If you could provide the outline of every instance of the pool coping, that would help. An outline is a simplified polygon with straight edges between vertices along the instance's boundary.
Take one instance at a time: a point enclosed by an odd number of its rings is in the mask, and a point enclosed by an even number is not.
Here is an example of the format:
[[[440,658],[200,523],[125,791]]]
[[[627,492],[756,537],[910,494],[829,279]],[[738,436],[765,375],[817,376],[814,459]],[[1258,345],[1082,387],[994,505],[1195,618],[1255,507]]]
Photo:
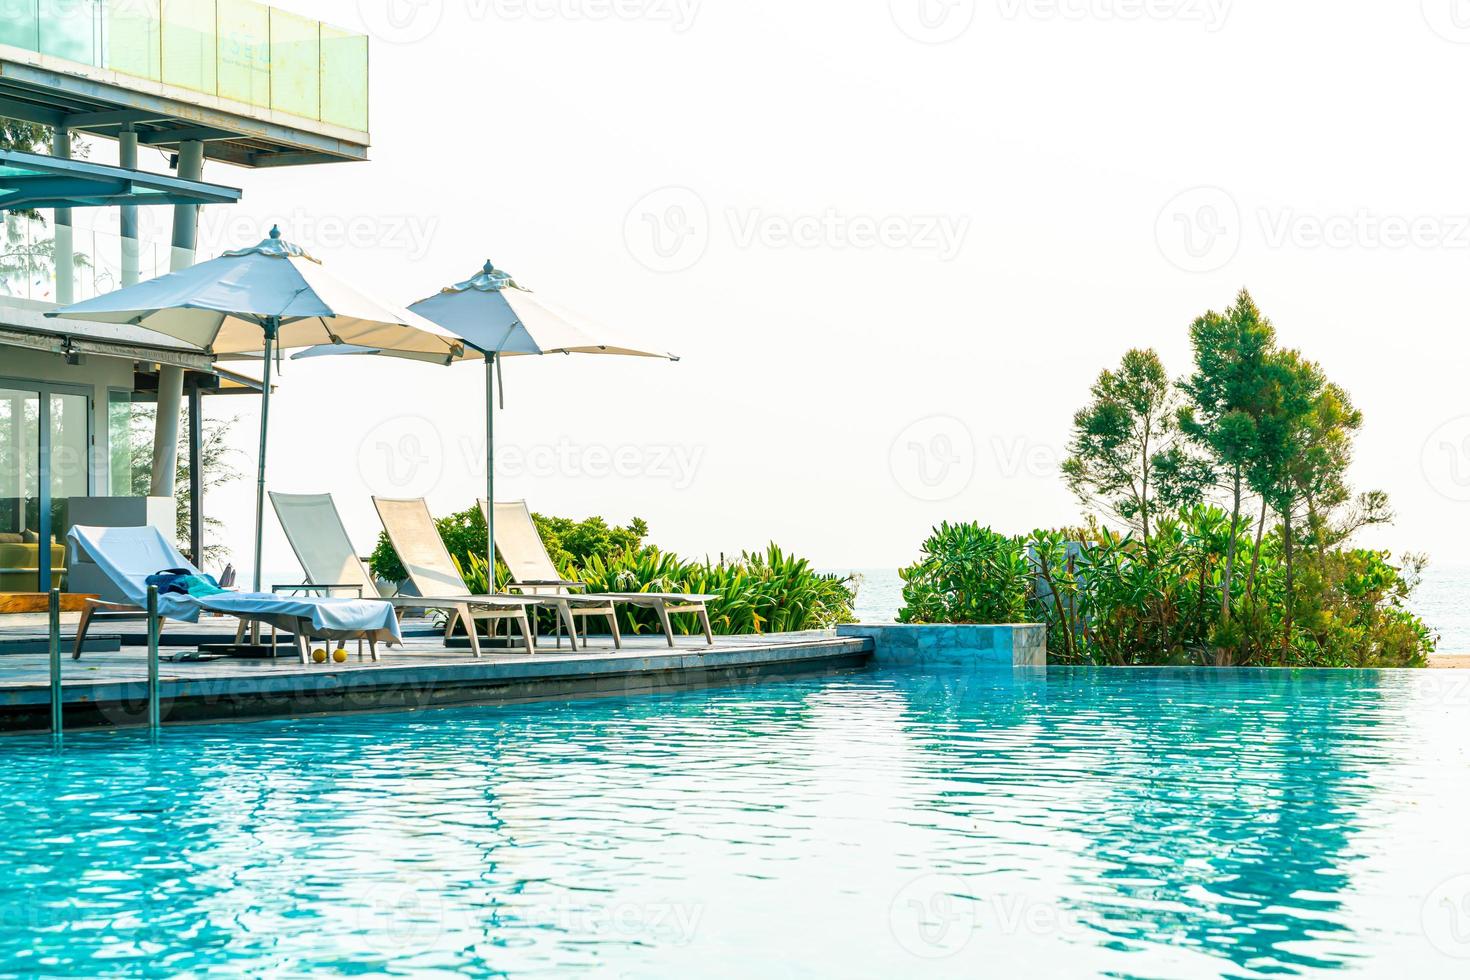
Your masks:
[[[874,660],[878,665],[922,668],[1006,666],[1017,667],[1043,667],[1047,665],[1046,625],[1034,623],[990,625],[968,624],[856,624],[837,627],[838,636],[866,638],[874,643]]]
[[[647,695],[680,690],[757,683],[768,678],[864,669],[873,662],[874,642],[858,637],[800,636],[703,650],[686,646],[665,651],[645,649],[501,656],[482,659],[438,659],[430,663],[364,663],[342,668],[301,665],[267,671],[245,665],[229,673],[190,678],[187,665],[165,664],[166,674],[159,681],[163,724],[232,721],[275,717],[403,710],[594,697]],[[67,681],[63,688],[64,728],[133,727],[146,722],[146,685],[142,677],[134,680]],[[49,689],[46,683],[16,682],[0,685],[0,732],[45,732],[49,723]]]

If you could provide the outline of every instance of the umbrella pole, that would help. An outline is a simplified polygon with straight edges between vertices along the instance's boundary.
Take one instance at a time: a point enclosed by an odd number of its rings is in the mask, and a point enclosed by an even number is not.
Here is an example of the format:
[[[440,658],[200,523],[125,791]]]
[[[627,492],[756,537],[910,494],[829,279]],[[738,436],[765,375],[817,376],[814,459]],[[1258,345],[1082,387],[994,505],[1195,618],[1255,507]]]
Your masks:
[[[487,589],[492,594],[496,592],[495,571],[494,510],[494,463],[493,458],[494,436],[494,389],[495,353],[486,353],[485,360],[486,423],[486,482],[487,504],[486,508],[487,536]]]
[[[264,324],[264,366],[262,378],[262,394],[257,475],[253,578],[253,591],[259,593],[262,588],[262,558],[263,524],[268,423],[273,349],[280,323],[279,318],[271,317]]]

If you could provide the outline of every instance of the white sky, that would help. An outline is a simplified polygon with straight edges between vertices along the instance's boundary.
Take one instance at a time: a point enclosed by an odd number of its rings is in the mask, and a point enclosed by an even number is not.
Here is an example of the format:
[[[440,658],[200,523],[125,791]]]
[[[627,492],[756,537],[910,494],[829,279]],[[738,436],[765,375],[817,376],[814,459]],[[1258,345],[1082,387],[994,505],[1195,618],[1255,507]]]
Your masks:
[[[1445,112],[1460,99],[1470,58],[1470,13],[1458,0],[1389,3],[1257,0],[501,0],[391,0],[328,3],[297,0],[281,7],[394,37],[372,40],[372,162],[256,172],[212,164],[205,178],[245,188],[242,204],[204,217],[208,253],[261,238],[273,219],[337,273],[405,303],[472,274],[487,257],[550,299],[684,358],[677,364],[597,357],[511,360],[499,436],[511,448],[564,447],[548,458],[504,462],[496,493],[561,515],[647,518],[653,542],[691,556],[777,543],[828,566],[890,566],[911,560],[931,524],[974,518],[1010,532],[1074,522],[1080,514],[1055,470],[1091,380],[1131,346],[1155,346],[1176,376],[1189,370],[1188,323],[1247,284],[1288,344],[1319,360],[1367,415],[1354,475],[1360,487],[1389,490],[1401,518],[1372,543],[1452,559],[1470,554],[1470,400],[1465,391],[1470,132]],[[335,357],[288,367],[272,409],[271,488],[332,491],[364,552],[378,528],[367,495],[427,495],[437,513],[467,506],[481,490],[482,372]],[[253,485],[247,479],[208,503],[228,520],[237,563],[248,563]],[[290,551],[270,518],[266,568],[291,569]],[[238,426],[242,468],[253,468],[255,414]],[[623,474],[601,473],[597,453],[622,448]]]

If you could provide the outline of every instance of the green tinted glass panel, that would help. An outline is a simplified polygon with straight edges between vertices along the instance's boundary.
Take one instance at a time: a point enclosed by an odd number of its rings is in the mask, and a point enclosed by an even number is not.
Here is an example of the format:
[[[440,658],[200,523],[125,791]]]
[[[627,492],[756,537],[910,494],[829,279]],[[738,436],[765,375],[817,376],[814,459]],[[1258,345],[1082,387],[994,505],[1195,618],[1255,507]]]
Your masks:
[[[39,33],[38,0],[0,0],[0,43],[10,45],[32,51],[39,50]]]
[[[105,67],[120,72],[156,81],[161,80],[160,22],[158,0],[105,0],[104,20]]]
[[[111,496],[145,495],[148,489],[146,464],[147,456],[133,453],[134,444],[145,446],[151,445],[152,419],[149,406],[134,403],[135,396],[132,392],[112,390],[108,393],[109,469],[108,491]]]
[[[320,66],[319,23],[272,8],[270,12],[272,104],[274,109],[311,119],[320,118]]]
[[[208,94],[216,92],[216,67],[215,4],[204,0],[162,0],[162,78],[164,82]]]
[[[87,65],[98,65],[98,29],[100,25],[100,0],[40,0],[40,49],[42,53]]]
[[[321,24],[321,117],[323,121],[365,132],[368,127],[368,45],[366,36],[352,34]]]
[[[32,536],[39,528],[40,482],[40,400],[38,392],[0,387],[0,533]],[[38,587],[38,548],[0,543],[0,591],[35,591]]]
[[[251,0],[218,0],[218,95],[260,107],[270,106],[270,16],[267,7]]]

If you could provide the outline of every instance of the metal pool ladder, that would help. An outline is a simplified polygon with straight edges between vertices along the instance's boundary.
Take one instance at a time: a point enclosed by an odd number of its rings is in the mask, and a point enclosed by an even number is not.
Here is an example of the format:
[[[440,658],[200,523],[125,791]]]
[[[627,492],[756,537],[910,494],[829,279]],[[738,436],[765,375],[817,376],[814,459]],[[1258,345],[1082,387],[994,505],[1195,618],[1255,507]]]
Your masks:
[[[50,731],[58,739],[63,733],[63,693],[61,667],[61,589],[50,590],[48,608],[48,645],[50,701]],[[159,683],[159,647],[160,621],[158,615],[158,591],[156,586],[149,586],[147,596],[147,724],[150,731],[157,731],[161,726]]]

